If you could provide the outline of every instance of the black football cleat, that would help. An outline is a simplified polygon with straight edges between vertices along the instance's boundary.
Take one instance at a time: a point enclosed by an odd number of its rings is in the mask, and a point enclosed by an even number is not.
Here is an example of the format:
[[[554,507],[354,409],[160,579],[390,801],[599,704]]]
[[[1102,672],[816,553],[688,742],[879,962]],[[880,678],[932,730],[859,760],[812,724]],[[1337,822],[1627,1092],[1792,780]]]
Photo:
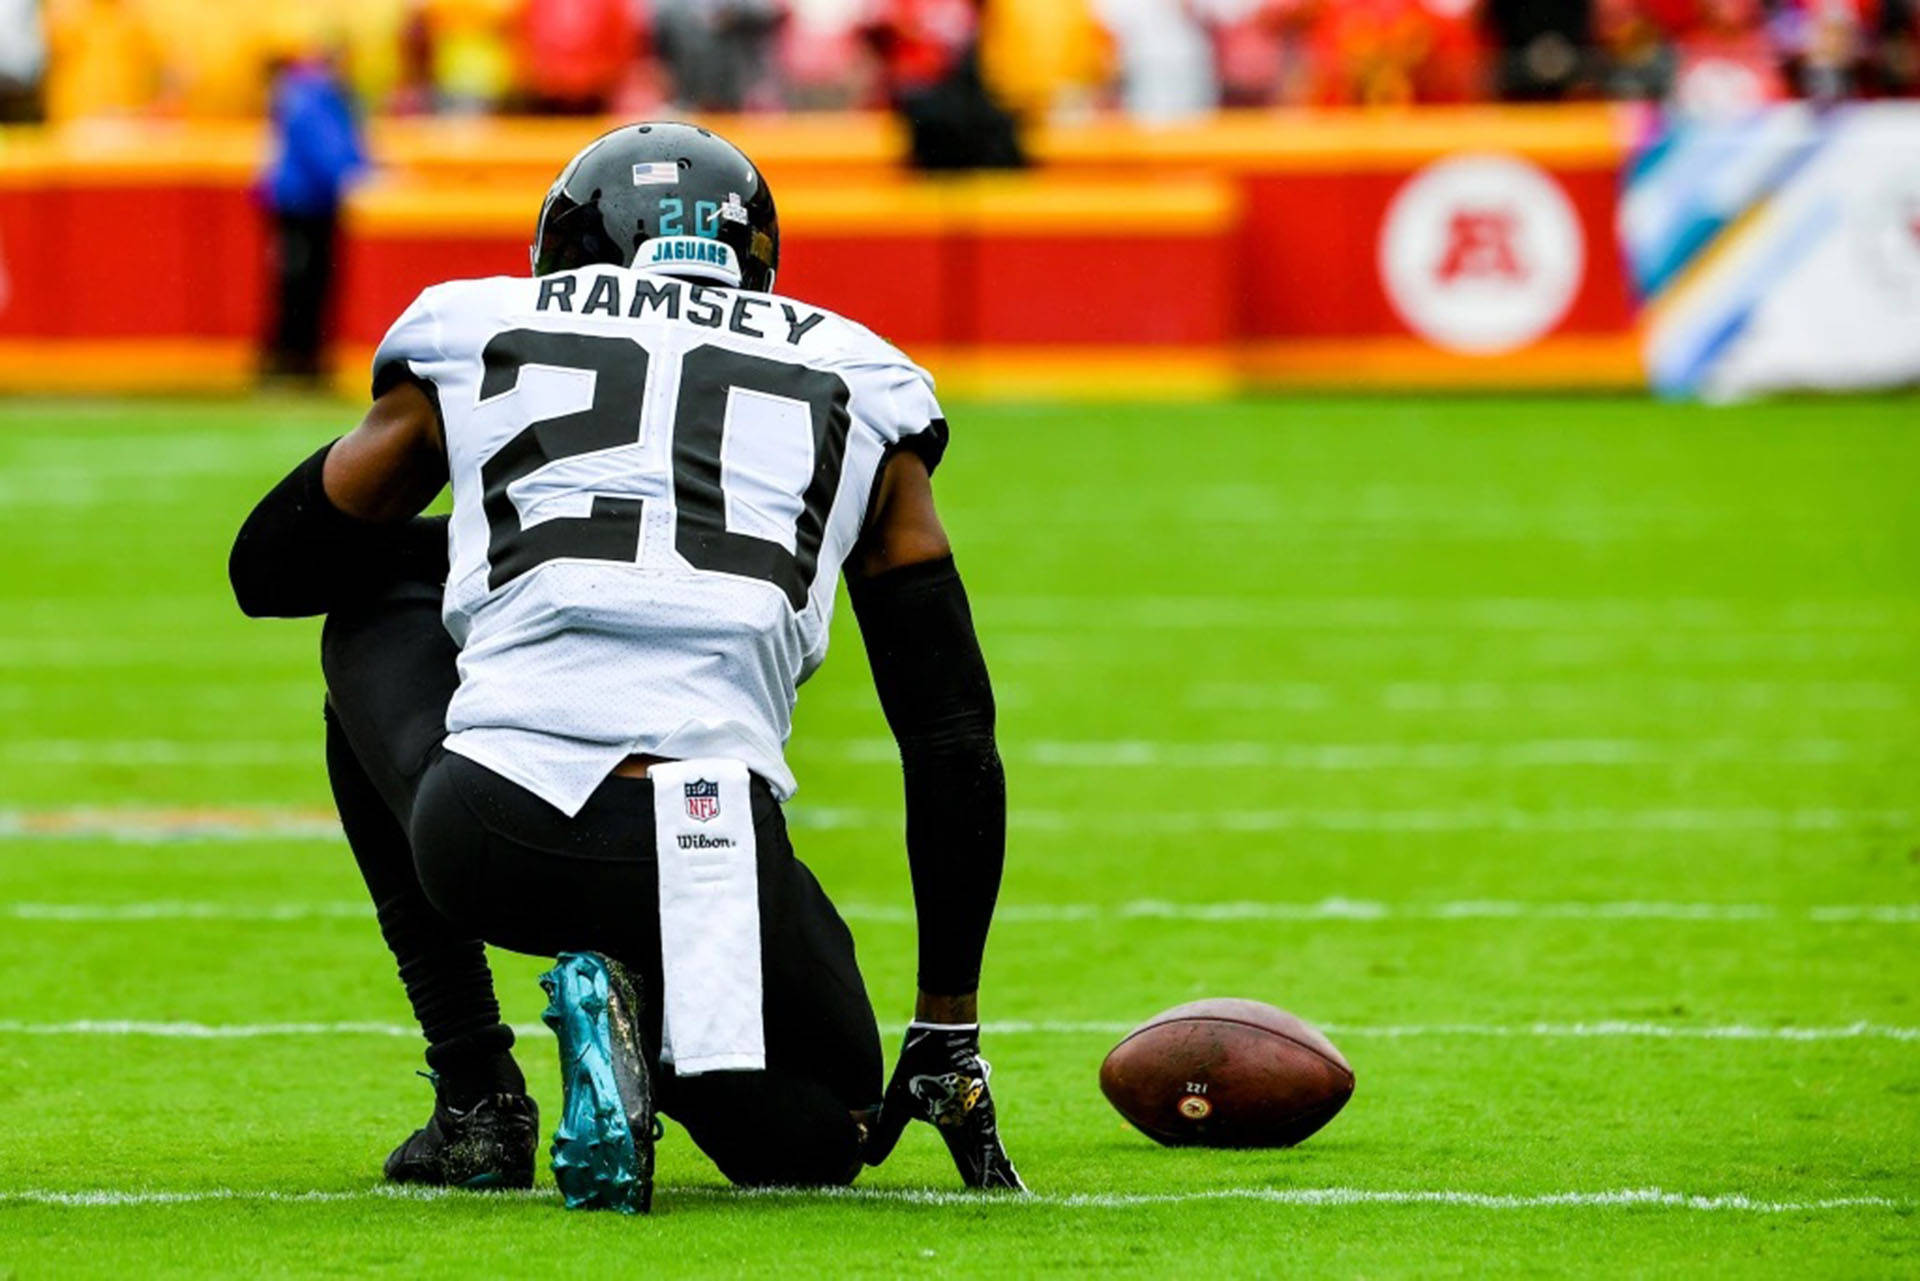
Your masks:
[[[657,1130],[649,1074],[639,1033],[641,1009],[637,989],[620,963],[596,952],[561,953],[553,969],[540,978],[550,1002],[543,1016],[557,1036],[563,1088],[562,1114],[552,1139],[551,1160],[554,1177],[569,1209],[611,1209],[633,1215],[650,1211]]]
[[[484,1095],[464,1110],[452,1106],[441,1093],[436,1079],[436,1106],[428,1122],[388,1155],[383,1176],[392,1183],[483,1190],[529,1189],[533,1183],[535,1158],[538,1146],[539,1118],[537,1103],[525,1094],[501,1093]]]

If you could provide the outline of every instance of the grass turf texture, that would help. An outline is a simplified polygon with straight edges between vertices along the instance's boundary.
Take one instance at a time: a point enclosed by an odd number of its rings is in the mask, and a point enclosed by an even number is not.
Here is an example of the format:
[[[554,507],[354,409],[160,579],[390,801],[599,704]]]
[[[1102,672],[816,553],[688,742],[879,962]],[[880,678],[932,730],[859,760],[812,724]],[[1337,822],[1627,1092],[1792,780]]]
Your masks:
[[[1282,400],[1195,407],[961,408],[939,487],[1000,693],[1015,829],[982,1002],[989,1020],[1063,1024],[987,1033],[1010,1148],[1042,1200],[1028,1205],[733,1196],[676,1127],[662,1145],[658,1212],[647,1222],[560,1213],[545,1175],[535,1198],[390,1199],[372,1195],[381,1156],[427,1111],[405,1009],[343,845],[325,835],[314,624],[244,622],[225,596],[225,547],[251,500],[353,413],[334,402],[11,403],[0,438],[0,508],[9,547],[0,605],[0,1077],[0,1275],[810,1273],[1003,1275],[1087,1266],[1145,1274],[1897,1273],[1914,1267],[1920,1077],[1914,985],[1920,890],[1920,518],[1914,400],[1865,400],[1710,410],[1625,400]],[[1334,1026],[1361,1083],[1349,1111],[1302,1149],[1277,1153],[1165,1152],[1128,1130],[1099,1097],[1094,1073],[1119,1024],[1216,993],[1262,997]],[[804,789],[792,810],[800,852],[851,914],[883,1024],[909,1010],[913,948],[894,768],[846,610],[829,664],[803,692],[792,753]],[[1895,1204],[1768,1213],[1669,1205],[1297,1204],[1302,1188],[1525,1197],[1649,1188],[1795,1204],[1866,1196]],[[373,1030],[213,1040],[27,1029],[79,1020],[371,1023]],[[1533,1035],[1529,1026],[1609,1020],[1673,1029],[1871,1026],[1872,1036],[1815,1040]],[[309,815],[227,839],[148,840],[166,809]],[[935,1135],[921,1130],[862,1189],[947,1189],[955,1180]],[[236,1198],[163,1204],[45,1205],[22,1192],[238,1192]],[[1190,919],[1138,903],[1314,905],[1304,919]],[[538,959],[496,958],[507,1016],[534,1024]],[[559,1101],[550,1039],[535,1026],[519,1049],[550,1125]],[[1067,1198],[1211,1193],[1224,1198],[1115,1203]],[[1830,906],[1892,908],[1883,918],[1817,919]]]

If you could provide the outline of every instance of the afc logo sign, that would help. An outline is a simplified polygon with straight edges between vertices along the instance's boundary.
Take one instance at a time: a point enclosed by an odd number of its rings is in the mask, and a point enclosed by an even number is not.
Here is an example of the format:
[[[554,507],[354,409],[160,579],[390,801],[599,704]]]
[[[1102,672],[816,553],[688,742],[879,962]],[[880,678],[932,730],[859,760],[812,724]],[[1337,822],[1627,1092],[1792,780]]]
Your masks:
[[[1872,190],[1849,203],[1850,235],[1862,276],[1908,309],[1920,304],[1920,166],[1909,166],[1882,176]]]
[[[704,780],[694,780],[683,784],[685,810],[689,818],[701,822],[710,821],[720,815],[719,785],[716,781]]]
[[[1585,269],[1585,239],[1573,206],[1554,178],[1526,160],[1502,155],[1462,155],[1439,161],[1416,174],[1396,193],[1385,215],[1376,252],[1384,289],[1397,314],[1410,328],[1437,346],[1464,353],[1491,354],[1521,348],[1546,334],[1562,319],[1578,291]]]

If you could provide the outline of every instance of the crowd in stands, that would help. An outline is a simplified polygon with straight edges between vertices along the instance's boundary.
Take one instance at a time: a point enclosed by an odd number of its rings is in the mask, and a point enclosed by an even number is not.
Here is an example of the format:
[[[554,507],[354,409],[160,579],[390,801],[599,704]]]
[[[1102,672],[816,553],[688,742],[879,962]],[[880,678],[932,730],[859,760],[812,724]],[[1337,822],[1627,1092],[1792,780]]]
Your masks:
[[[762,111],[898,106],[965,86],[953,122],[983,95],[1013,119],[1066,118],[1112,108],[1159,120],[1236,106],[1619,98],[1669,102],[1719,111],[1791,96],[1820,100],[1920,94],[1920,0],[297,0],[0,0],[0,118],[77,118],[134,114],[258,115],[267,108],[268,68],[327,47],[364,105],[384,113]]]

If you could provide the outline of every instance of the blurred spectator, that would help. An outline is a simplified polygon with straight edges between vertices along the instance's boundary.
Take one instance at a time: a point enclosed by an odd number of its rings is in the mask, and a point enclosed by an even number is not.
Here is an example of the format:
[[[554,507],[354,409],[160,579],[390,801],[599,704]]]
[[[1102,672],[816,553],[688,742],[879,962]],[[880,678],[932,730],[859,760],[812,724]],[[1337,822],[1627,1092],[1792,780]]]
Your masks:
[[[413,5],[412,0],[330,0],[329,20],[335,24],[328,34],[347,48],[346,70],[355,102],[386,106],[394,99],[402,82],[402,60],[408,51],[402,34]],[[193,0],[203,6],[207,0]]]
[[[1035,121],[1118,106],[1140,119],[1177,119],[1224,106],[1391,104],[1598,97],[1670,102],[1688,110],[1736,110],[1794,94],[1817,101],[1920,93],[1920,0],[305,0],[281,4],[228,0],[0,0],[0,119],[165,114],[253,117],[267,110],[261,72],[272,51],[294,38],[345,45],[357,98],[398,113],[512,111],[649,114],[670,97],[679,111],[852,109],[888,104],[908,113],[922,161],[936,165],[1009,164],[1018,153],[1005,113]]]
[[[792,0],[789,17],[782,32],[780,62],[787,106],[801,110],[839,110],[876,104],[880,91],[872,63],[860,37],[860,22],[866,7],[865,0]]]
[[[1113,37],[1118,63],[1121,100],[1128,113],[1143,120],[1158,121],[1204,114],[1218,107],[1220,94],[1211,39],[1193,0],[1101,0],[1098,13]]]
[[[1676,64],[1674,51],[1644,0],[1596,0],[1594,17],[1596,46],[1602,60],[1601,87],[1606,97],[1628,100],[1660,101],[1666,98],[1673,82]]]
[[[124,0],[60,0],[48,10],[50,67],[46,79],[46,114],[53,120],[132,115],[148,110],[158,103],[167,84],[160,50],[143,15]]]
[[[1500,47],[1497,76],[1499,97],[1517,101],[1545,101],[1573,96],[1587,81],[1587,37],[1590,25],[1589,0],[1489,0],[1486,17]]]
[[[271,114],[274,151],[263,181],[264,201],[272,221],[270,278],[275,287],[266,371],[271,376],[310,380],[321,374],[321,345],[333,284],[339,208],[348,183],[365,166],[365,155],[353,109],[336,63],[325,56],[281,62],[273,83]]]
[[[1108,82],[1112,59],[1112,43],[1087,0],[988,0],[983,9],[979,39],[981,74],[995,100],[1021,119],[1044,120],[1055,116],[1085,114],[1096,105],[1098,95]]]
[[[860,31],[880,60],[885,97],[908,124],[913,165],[926,171],[1018,167],[1026,163],[1013,116],[989,92],[980,73],[978,46],[981,0],[872,0],[872,8]]]
[[[639,30],[631,0],[527,0],[518,18],[516,52],[523,107],[537,113],[568,114],[605,114],[632,73],[639,51]]]
[[[1888,0],[1883,7],[1878,55],[1878,67],[1883,91],[1893,95],[1912,96],[1920,93],[1920,0]]]
[[[1487,45],[1481,0],[1419,0],[1430,33],[1427,57],[1414,69],[1415,98],[1420,102],[1457,103],[1482,100],[1489,94]]]
[[[871,0],[858,30],[881,60],[883,88],[891,101],[927,91],[948,78],[974,48],[978,35],[980,0]]]
[[[655,0],[655,35],[671,79],[673,100],[682,108],[698,111],[738,111],[749,108],[772,109],[779,105],[774,43],[786,14],[783,0]]]
[[[1478,0],[1293,0],[1290,4],[1264,6],[1264,21],[1242,23],[1237,33],[1248,69],[1239,74],[1243,82],[1255,78],[1251,28],[1275,31],[1281,38],[1278,54],[1268,53],[1266,75],[1273,84],[1258,97],[1243,86],[1232,94],[1237,102],[1278,101],[1324,105],[1390,105],[1420,102],[1464,102],[1485,96],[1485,56]]]
[[[46,43],[38,0],[0,0],[0,123],[36,121],[43,117],[42,82],[46,67]]]
[[[1802,95],[1817,101],[1833,101],[1856,95],[1865,72],[1869,37],[1879,28],[1879,5],[1872,0],[1786,0],[1774,25],[1780,46],[1787,52],[1787,63]]]
[[[1411,103],[1415,96],[1415,74],[1432,50],[1434,31],[1426,13],[1415,0],[1342,0],[1320,6],[1312,40],[1314,84],[1311,100],[1317,105],[1399,105]]]
[[[1673,104],[1692,114],[1721,115],[1742,112],[1786,96],[1787,84],[1760,0],[1702,0],[1699,22],[1681,37],[1672,95]]]
[[[433,70],[436,109],[458,113],[477,113],[497,109],[512,88],[512,56],[508,34],[518,0],[424,0],[424,14]]]
[[[388,108],[396,114],[409,115],[433,112],[437,108],[432,25],[424,7],[416,4],[406,13],[397,36],[397,59],[396,82]]]
[[[1213,37],[1222,105],[1233,107],[1254,107],[1299,100],[1311,91],[1305,77],[1304,34],[1318,0],[1190,0]]]

